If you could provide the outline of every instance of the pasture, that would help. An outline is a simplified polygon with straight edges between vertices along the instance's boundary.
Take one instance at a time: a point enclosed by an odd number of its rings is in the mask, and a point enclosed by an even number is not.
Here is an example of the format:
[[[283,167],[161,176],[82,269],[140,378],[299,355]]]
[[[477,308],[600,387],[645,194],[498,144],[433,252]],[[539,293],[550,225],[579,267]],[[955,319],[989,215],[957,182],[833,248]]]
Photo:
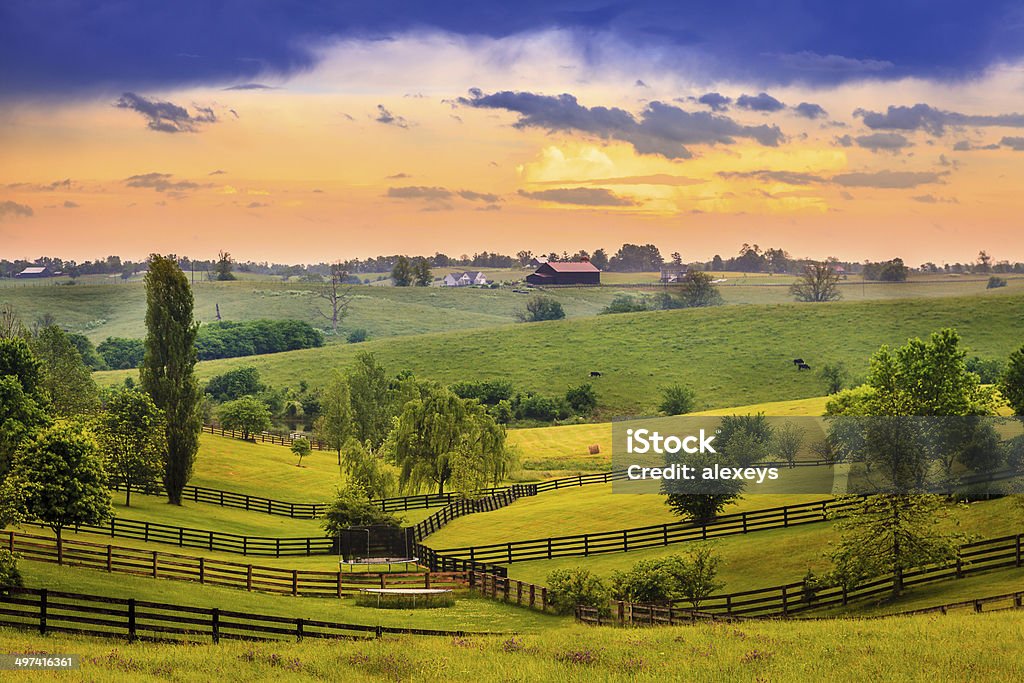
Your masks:
[[[803,356],[815,370],[825,363],[843,362],[855,377],[865,374],[869,356],[882,344],[898,345],[946,326],[956,328],[970,352],[986,358],[1004,358],[1020,344],[1024,295],[985,296],[819,304],[740,305],[714,308],[623,314],[374,340],[358,345],[340,345],[254,357],[203,362],[196,367],[201,380],[233,368],[250,365],[258,368],[264,381],[279,386],[295,385],[300,377],[315,385],[327,367],[345,367],[359,350],[372,352],[391,373],[407,369],[421,376],[449,383],[467,378],[511,380],[518,390],[532,390],[550,395],[563,393],[568,387],[592,381],[598,397],[597,419],[655,413],[662,388],[677,382],[694,388],[700,407],[709,409],[820,396],[825,386],[814,372],[795,372],[790,360]],[[97,382],[118,384],[133,371],[96,372]],[[589,371],[602,371],[602,377],[590,379]]]

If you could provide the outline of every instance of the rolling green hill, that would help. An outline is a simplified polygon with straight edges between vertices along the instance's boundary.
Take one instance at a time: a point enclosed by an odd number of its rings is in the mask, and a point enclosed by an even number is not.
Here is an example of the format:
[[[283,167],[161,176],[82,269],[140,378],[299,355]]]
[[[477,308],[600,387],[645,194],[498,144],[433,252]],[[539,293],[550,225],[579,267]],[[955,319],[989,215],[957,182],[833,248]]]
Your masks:
[[[714,408],[820,396],[824,387],[814,372],[797,372],[790,360],[800,356],[816,369],[826,363],[843,362],[856,376],[865,373],[868,357],[882,344],[899,345],[911,336],[925,336],[942,327],[956,327],[970,351],[986,358],[1004,358],[1024,340],[1024,295],[1005,295],[820,304],[739,305],[713,308],[626,314],[378,340],[358,345],[340,345],[271,355],[200,363],[196,370],[202,379],[244,364],[256,366],[270,385],[295,385],[303,378],[315,386],[330,367],[345,367],[358,351],[372,351],[392,373],[404,369],[447,383],[471,378],[511,380],[517,388],[551,395],[564,393],[566,387],[592,381],[598,396],[600,417],[655,413],[661,388],[677,382],[693,387],[703,407]],[[120,383],[130,372],[97,373],[98,382]],[[602,377],[589,378],[590,371],[601,371]]]

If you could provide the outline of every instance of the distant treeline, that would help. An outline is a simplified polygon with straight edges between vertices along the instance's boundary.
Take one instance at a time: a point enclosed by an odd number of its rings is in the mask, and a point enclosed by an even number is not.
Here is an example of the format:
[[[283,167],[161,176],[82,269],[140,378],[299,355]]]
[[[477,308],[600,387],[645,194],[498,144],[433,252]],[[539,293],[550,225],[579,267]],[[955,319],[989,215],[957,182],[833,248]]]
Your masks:
[[[324,346],[323,334],[306,322],[291,320],[255,320],[240,322],[227,321],[208,324],[201,326],[197,335],[196,344],[199,361],[265,354]],[[110,337],[94,347],[84,335],[73,334],[72,339],[87,365],[96,370],[111,369],[129,369],[141,366],[144,354],[144,341],[140,339],[118,338]]]
[[[311,264],[287,264],[264,261],[231,262],[238,272],[318,281],[329,277],[338,266],[348,274],[348,282],[362,282],[355,274],[366,273],[390,273],[401,256],[414,260],[423,259],[433,268],[499,268],[528,267],[540,260],[557,261],[588,260],[601,270],[616,272],[652,272],[668,264],[684,265],[697,270],[778,273],[798,273],[811,259],[794,257],[783,248],[762,248],[756,244],[743,244],[736,255],[723,257],[717,253],[710,261],[685,261],[682,253],[674,252],[665,257],[653,243],[640,245],[626,243],[613,253],[604,249],[551,252],[520,250],[514,255],[486,252],[453,256],[438,252],[429,256],[398,254]],[[120,275],[125,278],[147,270],[146,261],[136,262],[113,256],[80,263],[53,257],[44,257],[34,260],[0,260],[0,276],[11,277],[27,267],[40,266],[74,277],[93,274]],[[975,260],[938,265],[931,262],[922,263],[916,270],[927,273],[1024,273],[1024,263],[995,260],[982,250]],[[830,261],[850,274],[864,273],[869,279],[898,280],[911,269],[898,258],[876,263],[848,261],[832,258]],[[212,280],[218,259],[198,260],[172,255],[186,273],[192,271]]]

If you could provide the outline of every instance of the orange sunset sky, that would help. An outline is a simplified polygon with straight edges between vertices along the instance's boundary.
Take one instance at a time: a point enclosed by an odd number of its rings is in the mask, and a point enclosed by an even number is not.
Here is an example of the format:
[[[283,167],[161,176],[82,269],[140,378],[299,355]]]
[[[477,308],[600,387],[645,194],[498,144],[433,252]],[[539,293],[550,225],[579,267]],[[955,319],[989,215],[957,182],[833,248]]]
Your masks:
[[[549,27],[500,37],[464,36],[437,30],[406,31],[385,40],[339,38],[318,44],[312,66],[286,75],[269,70],[245,81],[139,87],[99,87],[64,98],[35,94],[5,100],[0,113],[0,257],[11,259],[47,255],[83,260],[114,254],[136,259],[155,251],[210,259],[222,248],[241,260],[312,262],[393,253],[556,252],[653,242],[666,254],[679,250],[687,261],[735,254],[743,242],[784,247],[795,256],[851,260],[904,258],[908,263],[970,261],[984,248],[996,259],[1024,260],[1021,213],[1024,178],[1024,112],[1024,63],[996,62],[963,79],[941,80],[920,74],[888,79],[873,73],[836,83],[765,83],[752,76],[708,76],[698,63],[663,62],[660,53],[617,44],[612,34],[585,49],[564,30]],[[730,100],[716,109],[698,100],[708,92]]]

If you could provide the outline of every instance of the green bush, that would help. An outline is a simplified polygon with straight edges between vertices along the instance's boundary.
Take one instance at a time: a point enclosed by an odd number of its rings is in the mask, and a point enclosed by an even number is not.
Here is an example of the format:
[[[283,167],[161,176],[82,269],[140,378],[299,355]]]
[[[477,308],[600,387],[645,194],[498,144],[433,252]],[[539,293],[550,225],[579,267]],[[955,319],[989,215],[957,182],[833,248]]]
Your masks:
[[[365,342],[368,338],[368,334],[366,330],[362,328],[358,328],[349,332],[347,336],[347,342],[351,344]]]
[[[466,399],[475,399],[485,405],[495,405],[502,401],[507,401],[512,398],[514,389],[512,383],[507,380],[486,380],[482,381],[466,381],[453,384],[449,387],[451,391],[461,398]]]
[[[692,412],[696,407],[696,396],[694,391],[690,388],[679,385],[674,385],[663,390],[663,397],[658,409],[667,415],[679,415]]]
[[[987,285],[987,289],[992,289],[999,288],[1007,286],[1007,282],[1004,278],[997,276],[991,276],[988,281]]]
[[[328,505],[321,523],[322,528],[331,536],[337,536],[341,531],[354,526],[362,526],[383,525],[396,527],[400,525],[400,520],[390,513],[385,512],[371,502],[362,488],[354,483],[342,488],[337,489],[335,497]]]
[[[626,293],[617,293],[609,304],[598,313],[601,314],[613,314],[622,313],[641,312],[649,310],[645,297],[639,297]]]
[[[565,319],[566,315],[562,306],[556,299],[540,295],[536,295],[527,302],[525,311],[517,313],[517,318],[522,322],[534,322]]]
[[[145,351],[144,342],[139,339],[133,339],[109,337],[95,348],[97,352],[109,369],[132,369],[141,366]]]
[[[609,614],[609,592],[603,581],[587,569],[576,568],[555,570],[548,575],[546,581],[549,588],[548,601],[557,613],[562,615],[573,614],[577,605],[599,609],[604,614]]]
[[[583,415],[588,415],[597,407],[597,397],[592,385],[588,383],[578,386],[569,388],[566,393],[565,399],[571,409],[578,414]]]
[[[23,586],[23,579],[17,565],[17,557],[7,549],[0,549],[0,593],[6,593],[6,589]]]

